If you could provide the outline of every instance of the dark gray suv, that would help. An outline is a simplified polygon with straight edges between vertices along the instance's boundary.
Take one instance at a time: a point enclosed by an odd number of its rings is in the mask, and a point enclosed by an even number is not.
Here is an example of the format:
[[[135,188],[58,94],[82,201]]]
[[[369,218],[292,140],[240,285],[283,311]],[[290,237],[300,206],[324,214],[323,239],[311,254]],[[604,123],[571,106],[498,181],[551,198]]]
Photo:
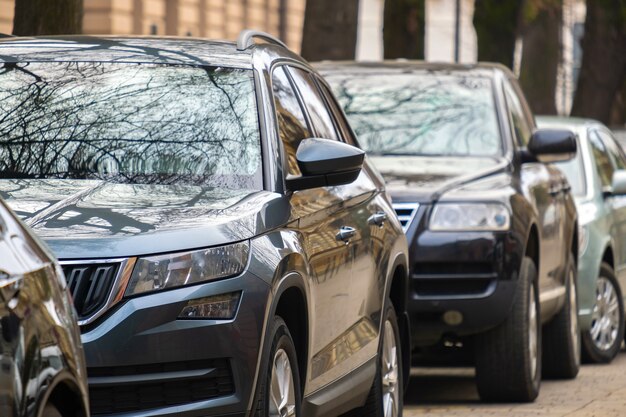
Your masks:
[[[354,135],[324,81],[302,59],[265,34],[244,31],[236,44],[195,39],[92,37],[10,38],[0,42],[0,194],[47,243],[61,260],[79,316],[87,363],[92,415],[145,416],[335,416],[356,408],[355,415],[400,416],[409,350],[406,308],[407,243],[384,189],[384,183],[357,146]]]

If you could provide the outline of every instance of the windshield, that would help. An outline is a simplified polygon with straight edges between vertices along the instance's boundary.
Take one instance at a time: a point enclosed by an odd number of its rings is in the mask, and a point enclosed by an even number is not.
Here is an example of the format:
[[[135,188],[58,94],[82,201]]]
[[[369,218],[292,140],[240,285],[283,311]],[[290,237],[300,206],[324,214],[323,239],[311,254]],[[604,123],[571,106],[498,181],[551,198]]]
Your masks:
[[[252,70],[169,65],[71,62],[37,63],[0,63],[0,178],[72,179],[95,179],[116,183],[205,185],[235,189],[262,189],[261,152]]]
[[[429,73],[369,73],[365,74],[330,74],[326,76],[343,107],[364,149],[374,155],[404,155],[493,156],[501,154],[501,143],[490,78],[460,74],[456,75]]]

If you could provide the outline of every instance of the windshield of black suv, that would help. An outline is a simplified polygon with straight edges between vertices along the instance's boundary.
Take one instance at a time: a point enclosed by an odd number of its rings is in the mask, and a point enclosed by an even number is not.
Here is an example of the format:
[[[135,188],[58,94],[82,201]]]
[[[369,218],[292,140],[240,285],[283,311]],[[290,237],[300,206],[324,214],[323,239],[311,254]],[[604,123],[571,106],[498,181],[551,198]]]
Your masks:
[[[0,63],[0,178],[71,179],[97,179],[115,183],[204,185],[240,189],[262,189],[260,138],[252,70],[174,65],[83,62]]]
[[[325,75],[346,113],[362,147],[372,155],[461,156],[496,156],[503,152],[492,90],[491,80],[487,77],[464,74],[425,72],[372,72],[363,73],[331,73]]]

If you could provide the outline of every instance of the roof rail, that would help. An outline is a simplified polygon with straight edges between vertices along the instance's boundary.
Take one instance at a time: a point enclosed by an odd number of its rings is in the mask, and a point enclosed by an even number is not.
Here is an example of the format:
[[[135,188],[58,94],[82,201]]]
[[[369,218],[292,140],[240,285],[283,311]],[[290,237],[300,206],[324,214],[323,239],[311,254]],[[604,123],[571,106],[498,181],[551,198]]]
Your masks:
[[[271,43],[281,46],[288,49],[287,45],[277,38],[265,32],[254,30],[246,29],[241,31],[238,37],[237,42],[237,49],[242,51],[254,45],[254,38],[259,38]]]

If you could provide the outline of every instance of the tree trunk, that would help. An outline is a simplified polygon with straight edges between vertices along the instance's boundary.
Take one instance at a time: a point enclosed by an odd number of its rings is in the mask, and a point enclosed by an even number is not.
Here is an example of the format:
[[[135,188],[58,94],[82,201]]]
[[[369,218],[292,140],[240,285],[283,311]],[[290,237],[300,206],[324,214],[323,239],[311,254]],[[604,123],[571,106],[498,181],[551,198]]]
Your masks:
[[[83,0],[17,0],[15,3],[15,8],[13,34],[20,36],[50,35],[67,34],[80,34],[82,30]]]
[[[585,32],[582,43],[583,53],[581,68],[571,114],[575,116],[593,118],[606,124],[610,123],[611,109],[618,91],[623,85],[626,73],[626,3],[622,0],[587,0],[587,13],[585,25]]]
[[[610,125],[613,126],[620,126],[622,127],[626,125],[626,76],[624,78],[621,89],[617,93],[612,107]]]
[[[561,60],[562,48],[560,32],[562,24],[563,6],[562,0],[526,0],[523,10],[521,22],[523,43],[519,82],[532,109],[535,113],[553,115],[557,113],[555,99],[558,67]]]
[[[384,7],[384,27],[383,31],[384,51],[384,57],[387,59],[404,58],[413,59],[424,59],[425,23],[425,0],[385,0]]]
[[[308,0],[306,4],[301,55],[308,60],[315,61],[327,59],[331,60],[354,59],[356,48],[359,0]]]
[[[517,36],[517,30],[522,0],[476,0],[473,21],[477,36],[478,50],[478,61],[498,62],[512,69],[514,62],[515,45]]]

